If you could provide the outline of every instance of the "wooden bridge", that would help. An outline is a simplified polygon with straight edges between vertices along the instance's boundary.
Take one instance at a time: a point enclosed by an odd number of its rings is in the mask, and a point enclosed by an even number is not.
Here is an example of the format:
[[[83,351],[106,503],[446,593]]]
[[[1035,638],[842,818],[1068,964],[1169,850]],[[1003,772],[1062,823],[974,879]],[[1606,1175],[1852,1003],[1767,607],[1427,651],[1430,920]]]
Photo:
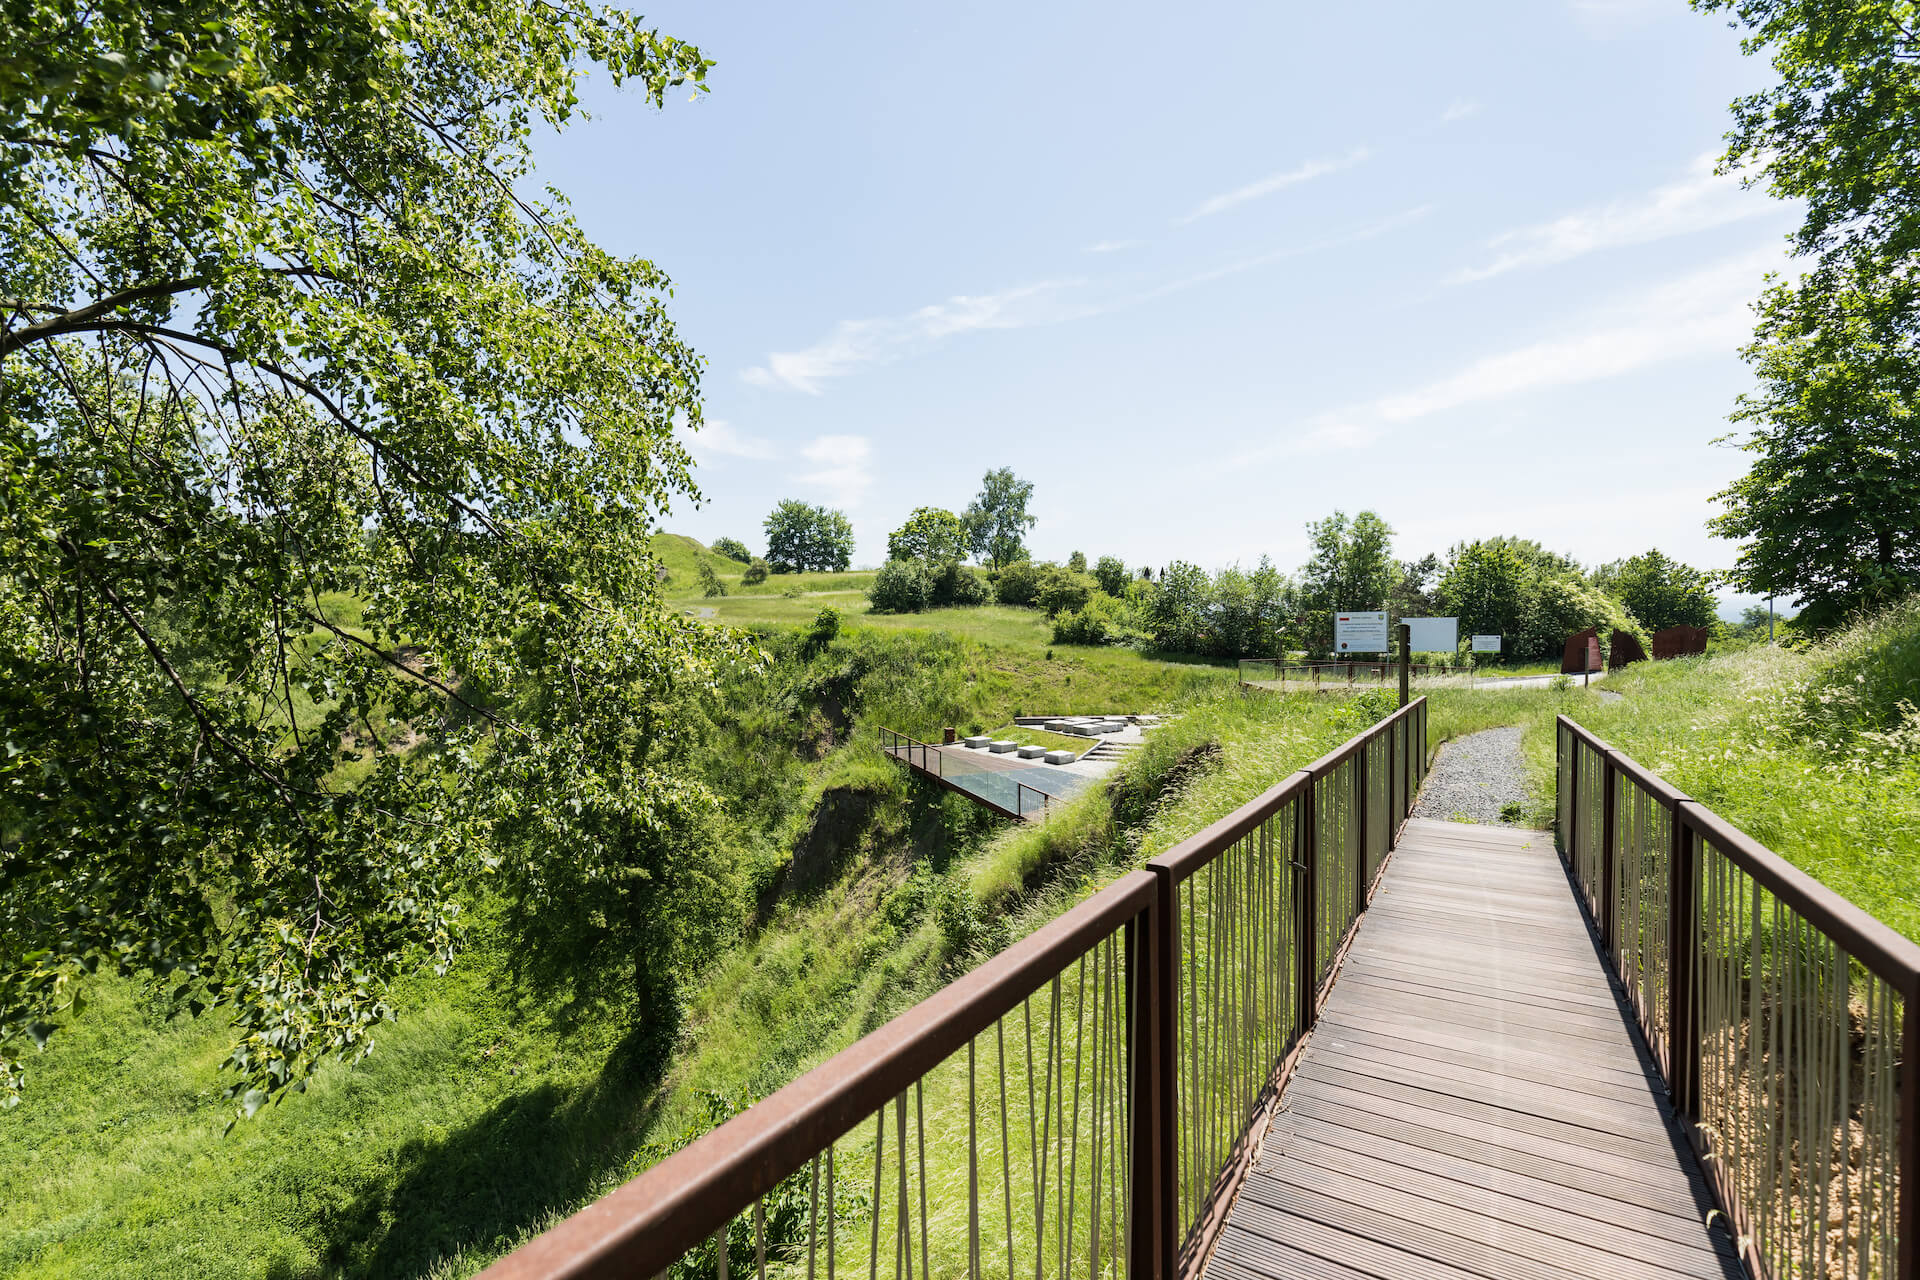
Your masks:
[[[575,1276],[946,1277],[1470,1280],[1751,1276],[1759,1280],[1920,1280],[1920,1070],[1920,950],[1569,720],[1560,720],[1555,833],[1405,821],[1428,764],[1425,700],[1417,700],[1244,807],[1115,883],[491,1268],[494,1278]]]

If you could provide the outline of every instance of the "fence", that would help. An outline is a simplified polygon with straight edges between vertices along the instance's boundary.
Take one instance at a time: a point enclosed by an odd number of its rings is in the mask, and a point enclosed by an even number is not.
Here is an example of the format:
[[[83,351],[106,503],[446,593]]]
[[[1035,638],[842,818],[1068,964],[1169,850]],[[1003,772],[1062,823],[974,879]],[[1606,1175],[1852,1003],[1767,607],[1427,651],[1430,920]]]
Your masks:
[[[769,1097],[494,1265],[491,1280],[603,1277],[857,1276],[932,1277],[1171,1277],[1198,1274],[1263,1119],[1426,771],[1426,711],[1422,698],[1095,895]]]
[[[883,727],[878,730],[881,749],[887,754],[906,763],[947,786],[1008,817],[1027,819],[1046,817],[1054,795],[1019,781],[1010,771],[986,766],[969,757],[972,753],[963,748],[957,750],[926,743]]]
[[[1920,949],[1563,715],[1557,722],[1557,842],[1670,1089],[1673,1103],[1732,1222],[1751,1273],[1780,1280],[1920,1276],[1920,1075],[1920,1018],[1907,1016],[1920,996]]]
[[[1311,683],[1315,685],[1390,684],[1397,680],[1398,664],[1390,660],[1299,662],[1243,658],[1238,660],[1238,677],[1241,684],[1256,684],[1294,682]],[[1410,676],[1423,679],[1470,675],[1469,668],[1410,663]]]

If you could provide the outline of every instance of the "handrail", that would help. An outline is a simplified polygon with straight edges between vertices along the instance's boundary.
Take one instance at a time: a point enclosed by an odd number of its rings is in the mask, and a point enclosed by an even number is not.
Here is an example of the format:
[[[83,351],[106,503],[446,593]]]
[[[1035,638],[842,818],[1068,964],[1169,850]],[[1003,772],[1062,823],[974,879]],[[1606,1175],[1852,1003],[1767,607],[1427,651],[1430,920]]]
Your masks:
[[[1557,845],[1666,1082],[1677,1114],[1740,1241],[1744,1262],[1757,1277],[1841,1274],[1920,1280],[1920,947],[1566,716],[1556,722]]]
[[[821,1239],[821,1156],[826,1156],[825,1233],[832,1258],[834,1144],[877,1117],[872,1163],[871,1239],[848,1240],[880,1259],[882,1214],[897,1206],[885,1246],[929,1275],[928,1108],[922,1090],[964,1053],[969,1222],[971,1263],[999,1239],[995,1221],[982,1226],[983,1191],[974,1089],[975,1041],[997,1028],[1000,1067],[999,1142],[1001,1178],[1010,1178],[1006,1017],[1023,1008],[1026,1063],[1026,1120],[1037,1200],[1019,1205],[1025,1268],[1043,1261],[1060,1274],[1167,1280],[1197,1272],[1266,1101],[1277,1091],[1289,1055],[1312,1022],[1332,954],[1324,940],[1351,930],[1425,772],[1426,700],[1417,700],[967,973],[780,1090],[494,1264],[484,1275],[500,1280],[656,1275],[710,1241],[719,1278],[726,1276],[734,1222],[751,1212],[757,1257],[767,1260],[765,1198],[787,1179],[812,1168],[806,1238],[809,1266]],[[1034,1001],[1050,994],[1039,1018],[1050,1040],[1039,1104],[1035,1102]],[[908,1108],[917,1114],[919,1220],[912,1221]],[[1009,1271],[1016,1248],[1014,1188],[1006,1187],[1004,1225]],[[1067,1074],[1072,1073],[1073,1159],[1066,1162]],[[1083,1231],[1092,1244],[1088,1264],[1062,1253]],[[1089,1089],[1091,1148],[1082,1152],[1081,1102]],[[1124,1164],[1124,1188],[1109,1180],[1103,1201],[1100,1174]],[[1102,1260],[1101,1207],[1108,1203],[1108,1255]],[[1188,999],[1183,982],[1226,1003]],[[896,1109],[898,1153],[887,1133],[889,1108]],[[927,746],[885,730],[892,745]],[[1092,1214],[1067,1230],[1083,1201]],[[1188,1032],[1204,1026],[1206,1054]],[[1050,1202],[1061,1223],[1044,1219]]]

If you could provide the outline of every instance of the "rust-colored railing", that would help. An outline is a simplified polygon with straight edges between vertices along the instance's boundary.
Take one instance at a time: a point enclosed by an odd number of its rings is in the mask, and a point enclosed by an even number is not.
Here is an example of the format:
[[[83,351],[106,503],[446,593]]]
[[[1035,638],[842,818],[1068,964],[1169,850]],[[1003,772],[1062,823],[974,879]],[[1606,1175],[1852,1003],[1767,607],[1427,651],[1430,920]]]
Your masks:
[[[488,1269],[492,1280],[569,1277],[860,1277],[1128,1277],[1170,1280],[1202,1266],[1263,1120],[1426,772],[1427,707],[1421,698],[1101,892]]]
[[[1564,715],[1557,722],[1557,843],[1669,1087],[1674,1106],[1738,1238],[1749,1271],[1774,1280],[1920,1280],[1920,1019],[1909,1015],[1920,1000],[1920,948],[1808,876]]]

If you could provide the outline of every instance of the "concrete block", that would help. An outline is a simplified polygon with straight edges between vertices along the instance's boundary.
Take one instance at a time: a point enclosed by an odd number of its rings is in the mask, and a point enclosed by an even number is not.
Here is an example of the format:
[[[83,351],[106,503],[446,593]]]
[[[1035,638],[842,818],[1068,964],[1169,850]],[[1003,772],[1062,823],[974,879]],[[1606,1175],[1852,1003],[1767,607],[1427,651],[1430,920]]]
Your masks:
[[[1043,756],[1047,750],[1044,746],[1036,744],[1027,744],[1019,747],[1017,751],[1018,757],[1022,759],[1034,759]]]
[[[1075,752],[1066,750],[1054,750],[1045,752],[1044,759],[1045,763],[1058,765],[1073,762],[1076,758]]]
[[[1013,740],[994,740],[989,743],[989,748],[992,753],[1001,754],[1012,752],[1019,744]]]
[[[986,735],[966,737],[963,741],[964,747],[975,749],[988,747],[992,740]]]

